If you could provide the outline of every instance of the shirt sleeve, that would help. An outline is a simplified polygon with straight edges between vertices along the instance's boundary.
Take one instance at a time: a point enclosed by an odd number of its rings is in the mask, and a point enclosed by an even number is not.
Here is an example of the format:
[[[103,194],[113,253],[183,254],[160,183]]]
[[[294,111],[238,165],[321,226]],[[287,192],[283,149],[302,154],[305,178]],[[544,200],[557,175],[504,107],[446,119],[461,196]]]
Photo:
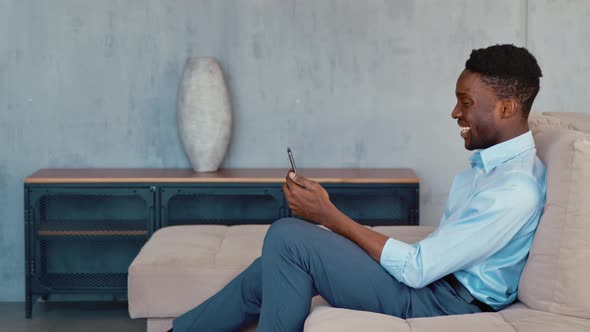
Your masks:
[[[472,196],[458,219],[446,223],[425,239],[414,244],[408,244],[390,237],[386,242],[381,255],[380,262],[384,269],[399,281],[413,288],[421,288],[449,274],[466,268],[492,255],[507,245],[510,241],[527,223],[531,222],[542,207],[544,199],[535,181],[526,174],[514,173],[496,181]]]

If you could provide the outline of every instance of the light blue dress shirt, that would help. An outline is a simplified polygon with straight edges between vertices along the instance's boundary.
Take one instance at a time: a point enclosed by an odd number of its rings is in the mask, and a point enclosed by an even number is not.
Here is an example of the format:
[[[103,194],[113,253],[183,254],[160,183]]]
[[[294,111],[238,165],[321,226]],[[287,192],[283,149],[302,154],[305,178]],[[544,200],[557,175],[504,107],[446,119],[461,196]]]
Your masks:
[[[546,183],[546,169],[537,156],[531,131],[523,135],[474,153],[471,158],[471,167],[457,175],[450,190],[447,205],[438,228],[425,239],[414,244],[408,244],[389,237],[384,247],[380,261],[381,265],[399,281],[413,288],[421,288],[451,273],[467,288],[474,297],[497,310],[504,308],[516,299],[519,280],[545,203]]]

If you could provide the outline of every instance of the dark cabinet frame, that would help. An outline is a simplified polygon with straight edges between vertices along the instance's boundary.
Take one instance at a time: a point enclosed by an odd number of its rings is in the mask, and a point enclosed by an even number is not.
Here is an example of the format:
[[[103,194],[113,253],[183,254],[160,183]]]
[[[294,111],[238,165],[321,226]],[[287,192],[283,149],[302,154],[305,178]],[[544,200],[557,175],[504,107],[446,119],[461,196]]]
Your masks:
[[[293,216],[289,208],[279,183],[129,183],[70,183],[24,184],[26,310],[26,317],[31,318],[33,303],[41,297],[47,298],[51,294],[111,294],[115,296],[125,297],[127,292],[127,268],[141,247],[155,231],[163,227],[184,224],[220,224],[224,225],[251,224],[268,224],[281,218]],[[351,184],[327,183],[323,184],[335,205],[353,219],[362,224],[374,226],[391,225],[419,225],[419,183],[358,183]]]

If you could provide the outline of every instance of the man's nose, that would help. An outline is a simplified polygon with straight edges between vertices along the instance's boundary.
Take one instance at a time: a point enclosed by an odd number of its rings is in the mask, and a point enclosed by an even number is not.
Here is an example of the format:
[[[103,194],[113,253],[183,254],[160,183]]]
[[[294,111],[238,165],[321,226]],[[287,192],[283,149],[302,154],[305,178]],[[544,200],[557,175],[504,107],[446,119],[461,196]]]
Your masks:
[[[453,119],[457,119],[461,117],[462,115],[458,107],[455,107],[452,112],[451,115],[451,116]]]

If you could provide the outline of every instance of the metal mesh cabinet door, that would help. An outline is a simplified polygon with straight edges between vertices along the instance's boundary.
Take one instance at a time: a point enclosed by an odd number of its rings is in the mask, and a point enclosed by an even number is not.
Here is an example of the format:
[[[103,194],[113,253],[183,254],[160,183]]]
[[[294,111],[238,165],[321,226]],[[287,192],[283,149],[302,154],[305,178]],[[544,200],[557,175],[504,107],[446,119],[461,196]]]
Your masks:
[[[352,219],[362,224],[371,226],[392,225],[418,225],[417,189],[409,187],[393,188],[342,187],[326,186],[326,188],[334,205],[346,215]]]
[[[128,189],[116,188],[47,188],[45,189],[31,189],[30,199],[31,213],[33,217],[31,259],[34,263],[31,267],[33,290],[41,293],[54,292],[66,293],[70,292],[83,293],[88,291],[123,292],[127,289],[127,269],[153,230],[153,216],[154,194],[149,188]]]
[[[281,189],[277,187],[187,187],[180,188],[168,187],[160,189],[161,199],[161,227],[179,225],[209,224],[220,225],[265,224],[269,224],[281,217],[286,216],[286,211],[283,206],[283,199]]]

